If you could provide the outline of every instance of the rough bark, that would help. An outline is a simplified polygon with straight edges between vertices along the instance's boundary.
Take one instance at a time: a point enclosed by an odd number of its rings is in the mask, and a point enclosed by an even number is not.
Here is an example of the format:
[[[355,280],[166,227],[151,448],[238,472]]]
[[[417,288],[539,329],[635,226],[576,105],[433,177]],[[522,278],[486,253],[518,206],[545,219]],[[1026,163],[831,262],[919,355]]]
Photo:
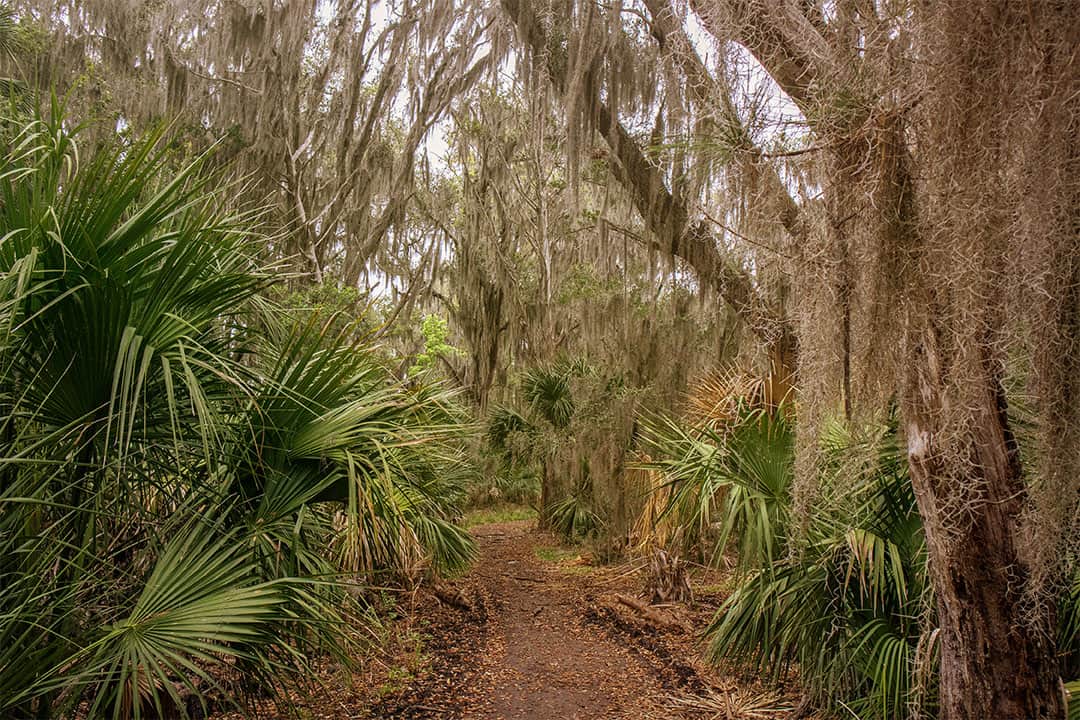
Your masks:
[[[807,229],[801,210],[774,165],[765,158],[762,150],[754,142],[733,103],[730,90],[710,74],[685,31],[680,18],[668,0],[645,0],[644,4],[649,11],[652,35],[662,50],[670,54],[686,76],[686,91],[698,106],[706,112],[705,121],[706,129],[718,135],[723,132],[732,143],[735,160],[744,171],[750,184],[762,188],[764,211],[774,216],[797,243],[805,240]],[[717,118],[725,125],[722,130],[712,118]]]
[[[1011,429],[1005,393],[1006,368],[1030,351],[1020,334],[1032,328],[1054,327],[1030,307],[1010,302],[1009,291],[1049,272],[1022,252],[1037,244],[1049,249],[1073,247],[1077,204],[1069,183],[1042,183],[1069,162],[1064,148],[1075,143],[1076,115],[1075,97],[1077,8],[1071,3],[943,2],[920,7],[917,48],[925,64],[918,86],[924,90],[916,139],[919,154],[918,237],[913,244],[917,270],[907,285],[908,327],[903,405],[912,478],[926,534],[941,633],[940,705],[942,718],[1063,718],[1064,710],[1056,655],[1054,605],[1031,584],[1032,576],[1057,559],[1032,560],[1029,533],[1047,517],[1026,523],[1030,486],[1021,468],[1019,447]],[[1018,168],[1017,157],[1039,157],[1037,167]],[[1053,213],[1055,220],[1041,223],[1031,218]]]
[[[1064,710],[1056,664],[1051,617],[1043,618],[1041,627],[1032,628],[1022,611],[1022,591],[1028,574],[1017,551],[1018,524],[1025,493],[1016,443],[1010,430],[1003,389],[988,362],[981,379],[967,378],[965,398],[948,397],[941,371],[946,364],[932,331],[913,343],[908,381],[903,401],[911,476],[921,516],[924,520],[940,628],[940,699],[942,720],[973,718],[1063,718]],[[973,421],[962,448],[943,448],[941,439],[956,431],[939,423],[944,404],[963,402],[973,411]],[[963,487],[980,488],[982,497],[962,510],[966,516],[958,524],[951,498],[963,493]]]
[[[820,100],[818,92],[837,72],[832,61],[832,50],[812,20],[789,0],[724,0],[718,3],[707,0],[691,0],[690,6],[700,17],[705,28],[716,38],[733,40],[749,50],[790,98],[808,115]]]
[[[806,14],[791,0],[690,0],[712,35],[744,46],[802,110],[819,139],[833,157],[826,191],[834,202],[832,220],[839,226],[852,211],[844,197],[857,198],[873,187],[873,213],[864,213],[881,252],[905,255],[897,266],[920,265],[922,277],[906,284],[897,299],[911,308],[900,381],[912,479],[925,528],[941,633],[940,715],[946,720],[966,718],[1061,718],[1064,712],[1054,647],[1052,613],[1029,613],[1024,595],[1031,572],[1020,551],[1021,518],[1027,496],[1016,443],[1010,430],[1000,360],[992,356],[995,340],[969,337],[970,325],[1000,329],[1001,292],[982,293],[982,308],[969,318],[959,306],[927,271],[950,274],[926,253],[928,238],[917,238],[913,182],[904,160],[903,106],[894,108],[887,93],[856,85],[861,67],[869,78],[878,70],[851,53],[842,26],[830,34],[819,28],[833,24]],[[956,3],[970,18],[956,22],[936,40],[961,50],[970,44],[964,33],[989,25],[979,12],[1000,20],[1003,40],[1028,49],[1043,61],[1038,71],[1051,75],[1055,34],[1039,27],[1035,17],[1058,13],[1045,27],[1077,26],[1068,4],[1044,4],[1014,13],[1017,3]],[[970,96],[958,109],[952,97],[921,97],[922,102],[956,112],[957,127],[971,127],[971,117],[995,110],[995,100],[979,98],[996,67],[980,54],[955,88],[983,101],[990,110],[970,108]],[[986,229],[962,211],[964,199],[949,197],[944,218],[965,243],[979,248]],[[897,165],[852,162],[843,152],[877,118],[901,123],[876,137],[865,135],[865,157],[898,158]],[[845,266],[839,276],[845,364],[851,356],[853,267]],[[849,92],[867,99],[861,111],[847,117],[829,116],[830,97],[852,82]],[[956,147],[923,140],[917,150],[925,172],[956,154]],[[946,178],[993,185],[997,169],[988,164],[954,169]],[[836,228],[844,262],[851,260],[849,236]],[[977,148],[983,138],[953,136],[943,140]],[[937,56],[931,75],[950,73],[952,64]],[[844,366],[845,402],[851,402],[852,367]],[[853,14],[861,22],[876,22],[872,5]],[[868,33],[868,42],[888,44],[889,32]],[[958,275],[950,279],[974,294],[979,291]],[[884,57],[880,48],[865,48],[867,56]],[[838,2],[836,14],[843,17],[851,7]],[[938,217],[926,235],[941,234]],[[868,356],[887,350],[871,342]],[[1001,197],[996,202],[1003,209],[1016,199]],[[1003,216],[991,233],[1007,226]],[[939,31],[941,22],[931,21],[929,30]],[[934,116],[935,127],[947,121]],[[902,78],[887,78],[895,86]]]

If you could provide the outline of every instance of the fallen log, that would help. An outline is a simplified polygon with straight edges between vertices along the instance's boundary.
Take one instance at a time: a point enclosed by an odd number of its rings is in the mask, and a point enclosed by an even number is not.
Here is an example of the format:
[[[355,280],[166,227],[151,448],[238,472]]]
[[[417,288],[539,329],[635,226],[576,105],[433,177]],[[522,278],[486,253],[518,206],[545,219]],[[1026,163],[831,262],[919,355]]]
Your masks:
[[[516,575],[509,575],[509,577],[521,581],[529,582],[533,583],[542,584],[546,582],[546,580],[541,578],[540,579],[526,576]]]
[[[432,591],[436,598],[445,604],[461,609],[471,611],[473,608],[473,604],[467,596],[459,589],[437,582],[432,585]]]
[[[647,621],[657,626],[668,629],[684,629],[683,625],[676,620],[636,599],[620,594],[616,594],[615,598],[618,603],[634,611]]]

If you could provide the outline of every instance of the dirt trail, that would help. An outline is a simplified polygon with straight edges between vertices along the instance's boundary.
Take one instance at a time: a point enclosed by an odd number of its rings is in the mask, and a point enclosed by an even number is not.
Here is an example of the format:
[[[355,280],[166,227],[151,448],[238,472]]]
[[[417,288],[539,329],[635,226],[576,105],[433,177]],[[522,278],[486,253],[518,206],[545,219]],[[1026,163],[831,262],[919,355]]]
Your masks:
[[[268,719],[303,717],[312,720],[685,720],[722,717],[785,718],[793,707],[791,692],[784,697],[704,664],[695,628],[703,628],[722,602],[716,575],[710,572],[690,580],[695,589],[694,605],[664,608],[666,623],[652,622],[617,601],[619,595],[631,602],[642,581],[633,567],[595,567],[548,534],[537,531],[532,520],[474,527],[480,556],[471,571],[437,593],[426,585],[395,597],[382,611],[384,619],[396,618],[379,642],[380,652],[365,659],[356,673],[330,663],[324,668],[319,692],[294,696],[295,708],[282,710],[270,700],[256,704],[256,717]],[[213,716],[218,720],[240,720],[240,713],[227,712]]]
[[[429,598],[424,607],[415,608],[413,614],[423,625],[428,663],[408,686],[382,699],[368,710],[371,718],[459,718],[463,720],[539,720],[671,718],[670,698],[675,693],[700,690],[704,686],[697,668],[686,660],[696,656],[690,634],[664,632],[625,621],[600,596],[610,595],[621,578],[567,561],[558,564],[537,558],[537,546],[552,547],[556,540],[536,530],[528,521],[475,527],[480,557],[474,568],[454,585],[473,601],[471,609],[454,608]]]
[[[465,717],[478,720],[606,718],[640,718],[654,707],[663,690],[651,672],[630,651],[585,622],[591,612],[574,588],[574,576],[552,583],[551,572],[534,557],[535,534],[524,524],[480,527],[475,531],[482,558],[473,573],[490,598],[492,613],[482,665],[483,703],[465,712]]]

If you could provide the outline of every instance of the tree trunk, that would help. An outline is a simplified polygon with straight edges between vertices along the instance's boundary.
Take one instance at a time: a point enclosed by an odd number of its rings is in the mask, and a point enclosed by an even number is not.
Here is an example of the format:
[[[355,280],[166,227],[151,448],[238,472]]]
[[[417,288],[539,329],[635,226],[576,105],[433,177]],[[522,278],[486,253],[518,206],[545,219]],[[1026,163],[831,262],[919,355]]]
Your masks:
[[[980,379],[966,383],[965,397],[947,397],[941,369],[945,365],[931,333],[913,349],[903,401],[911,476],[921,515],[924,519],[931,574],[940,624],[940,696],[942,720],[1064,718],[1064,711],[1053,638],[1053,618],[1026,614],[1020,596],[1029,574],[1017,552],[1017,534],[1025,493],[1017,446],[1010,430],[1003,388],[988,362]],[[960,438],[945,439],[956,430],[942,422],[942,409],[963,402],[973,420]]]
[[[538,512],[538,526],[542,529],[549,529],[551,526],[550,522],[551,518],[550,513],[551,507],[554,502],[554,475],[551,465],[551,459],[544,458],[541,477],[541,491]]]
[[[777,338],[768,344],[766,348],[770,368],[765,390],[767,405],[772,408],[778,407],[781,403],[794,401],[796,395],[797,363],[797,343],[793,332],[785,326]]]

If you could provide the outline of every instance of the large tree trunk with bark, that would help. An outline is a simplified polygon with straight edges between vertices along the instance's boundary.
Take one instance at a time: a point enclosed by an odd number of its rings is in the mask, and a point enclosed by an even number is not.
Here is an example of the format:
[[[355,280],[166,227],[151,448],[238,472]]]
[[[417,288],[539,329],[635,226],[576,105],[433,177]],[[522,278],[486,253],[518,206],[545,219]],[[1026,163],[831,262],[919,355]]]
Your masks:
[[[1022,525],[1028,490],[1005,401],[1006,366],[1026,341],[1016,336],[1046,328],[1028,305],[1010,304],[1009,292],[1023,282],[1042,289],[1055,270],[1033,266],[1030,246],[1046,241],[1048,257],[1066,256],[1075,243],[1076,202],[1067,179],[1041,188],[1037,171],[1018,167],[1018,158],[1039,158],[1030,165],[1063,168],[1060,177],[1075,177],[1075,161],[1041,157],[1040,148],[1076,145],[1076,30],[1079,18],[1076,3],[950,0],[914,3],[891,17],[887,4],[843,0],[825,5],[787,0],[690,0],[703,27],[719,40],[743,45],[802,112],[824,154],[824,188],[835,253],[833,292],[841,312],[840,333],[844,410],[857,419],[860,394],[875,402],[899,396],[905,420],[912,478],[925,528],[940,626],[942,716],[946,718],[1060,718],[1064,712],[1053,639],[1054,614],[1031,606],[1033,600],[1045,601]],[[618,106],[597,93],[591,123],[610,148],[611,166],[661,248],[686,261],[757,333],[785,378],[796,348],[783,313],[766,302],[749,274],[725,262],[710,226],[695,222],[689,207],[619,121]],[[717,116],[738,127],[722,78],[712,81],[680,27],[682,4],[645,0],[651,33],[661,48],[672,48],[698,104],[718,103]],[[500,0],[561,94],[569,87],[566,54],[522,0]],[[773,174],[759,175],[775,215],[796,242],[820,230]],[[732,149],[753,164],[767,159],[744,133],[733,133]],[[800,350],[821,341],[799,335]]]
[[[913,346],[903,406],[912,481],[925,527],[940,627],[940,696],[942,720],[974,718],[1062,718],[1063,706],[1054,648],[1052,617],[1024,613],[1022,594],[1028,574],[1017,549],[1020,515],[1025,496],[1017,446],[1009,426],[1002,381],[986,361],[981,379],[968,375],[964,397],[950,397],[941,373],[950,364],[942,356],[931,331]],[[958,438],[956,428],[942,426],[943,407],[964,402],[973,423]]]
[[[973,2],[943,0],[920,9],[918,33],[923,72],[917,85],[924,95],[918,111],[918,220],[909,212],[917,233],[909,244],[914,269],[906,287],[907,335],[902,399],[912,480],[924,525],[940,626],[940,701],[943,720],[975,718],[1063,719],[1064,706],[1056,654],[1053,602],[1031,579],[1043,570],[1031,552],[1027,523],[1029,483],[1021,468],[1019,447],[1011,428],[1004,381],[1028,373],[1016,367],[1024,335],[1046,322],[1031,308],[1009,300],[1012,290],[1048,272],[1031,262],[1033,245],[1070,246],[1075,236],[1076,201],[1067,184],[1045,186],[1033,212],[1028,196],[1040,182],[1015,166],[1016,157],[1035,157],[1075,129],[1075,116],[1057,107],[1062,93],[1075,87],[1075,48],[1065,41],[1080,16],[1070,3]],[[1041,161],[1048,173],[1069,160],[1047,153]]]

